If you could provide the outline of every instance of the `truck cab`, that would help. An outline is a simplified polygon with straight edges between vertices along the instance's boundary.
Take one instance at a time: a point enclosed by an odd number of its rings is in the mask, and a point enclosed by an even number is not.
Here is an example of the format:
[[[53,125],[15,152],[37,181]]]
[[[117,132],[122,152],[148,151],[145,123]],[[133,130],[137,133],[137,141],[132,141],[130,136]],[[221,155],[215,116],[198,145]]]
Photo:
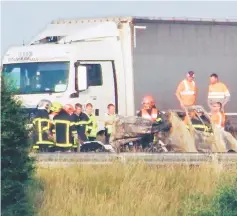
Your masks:
[[[83,105],[90,103],[93,105],[95,114],[98,119],[100,129],[103,129],[103,117],[107,111],[107,104],[115,104],[117,114],[119,109],[121,114],[127,114],[126,106],[121,106],[126,104],[125,95],[124,73],[122,49],[119,38],[119,33],[116,23],[112,22],[101,23],[69,23],[65,24],[59,23],[52,23],[26,46],[14,47],[8,50],[3,59],[3,73],[5,77],[10,79],[11,85],[16,92],[15,96],[22,100],[24,108],[33,114],[38,102],[42,99],[47,99],[51,101],[57,101],[63,104],[73,104],[80,103]],[[118,90],[120,93],[120,98],[118,98]],[[117,102],[120,101],[121,105]]]

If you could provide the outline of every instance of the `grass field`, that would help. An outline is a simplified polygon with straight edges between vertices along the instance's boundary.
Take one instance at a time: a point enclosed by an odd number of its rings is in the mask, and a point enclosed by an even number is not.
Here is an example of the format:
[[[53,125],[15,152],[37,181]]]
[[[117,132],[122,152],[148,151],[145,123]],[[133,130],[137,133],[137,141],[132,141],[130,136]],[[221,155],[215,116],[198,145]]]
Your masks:
[[[152,216],[165,215],[169,216],[182,215],[195,215],[203,206],[207,206],[218,186],[231,183],[236,175],[236,168],[227,169],[218,164],[204,165],[200,167],[193,167],[177,165],[161,166],[151,166],[137,162],[128,164],[115,163],[107,166],[94,165],[84,165],[67,168],[38,168],[37,173],[38,182],[34,187],[35,190],[31,190],[31,195],[39,216],[46,216],[52,215],[63,216],[130,216],[134,215],[143,216],[147,215]]]

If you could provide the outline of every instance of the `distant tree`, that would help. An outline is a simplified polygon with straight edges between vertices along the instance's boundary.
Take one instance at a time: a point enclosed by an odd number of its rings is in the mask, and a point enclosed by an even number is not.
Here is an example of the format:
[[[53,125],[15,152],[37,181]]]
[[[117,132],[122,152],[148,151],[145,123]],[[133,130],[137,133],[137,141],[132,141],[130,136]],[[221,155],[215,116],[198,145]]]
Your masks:
[[[12,92],[8,89],[10,89],[2,77],[1,78],[1,195],[2,193],[1,202],[1,208],[3,216],[21,216],[33,215],[32,205],[27,198],[27,189],[30,182],[31,182],[34,171],[33,160],[29,157],[29,153],[28,132],[26,128],[26,124],[27,120],[21,108],[21,101],[13,100],[12,96]]]

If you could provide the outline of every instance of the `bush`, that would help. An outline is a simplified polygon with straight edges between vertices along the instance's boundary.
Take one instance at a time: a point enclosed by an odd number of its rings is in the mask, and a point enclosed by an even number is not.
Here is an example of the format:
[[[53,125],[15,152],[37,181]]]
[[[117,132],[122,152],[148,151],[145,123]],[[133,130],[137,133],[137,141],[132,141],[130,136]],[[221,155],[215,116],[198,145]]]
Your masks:
[[[1,163],[2,169],[1,176],[2,186],[1,190],[2,196],[2,215],[14,216],[21,215],[27,216],[33,214],[31,206],[27,198],[27,189],[31,181],[34,170],[33,161],[29,156],[29,143],[27,142],[28,136],[28,132],[25,126],[27,120],[21,109],[21,105],[20,101],[12,100],[12,94],[7,87],[6,83],[2,77],[1,82],[1,152]]]
[[[194,216],[237,216],[237,179],[233,180],[235,181],[231,180],[228,182],[219,182],[219,185],[216,190],[215,193],[210,196],[207,195],[202,193],[198,193],[194,194],[187,199],[185,205],[187,212],[185,215]]]
[[[237,178],[236,180],[233,184],[224,186],[219,189],[212,202],[211,208],[202,211],[201,210],[199,215],[204,216],[237,216]]]

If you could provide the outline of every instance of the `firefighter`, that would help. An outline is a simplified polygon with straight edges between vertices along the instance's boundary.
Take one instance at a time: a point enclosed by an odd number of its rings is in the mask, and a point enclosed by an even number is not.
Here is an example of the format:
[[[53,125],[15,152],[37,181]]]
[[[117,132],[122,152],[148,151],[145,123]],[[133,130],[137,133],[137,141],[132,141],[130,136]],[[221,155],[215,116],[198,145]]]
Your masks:
[[[58,149],[63,151],[68,150],[70,150],[74,143],[74,140],[77,139],[77,133],[74,124],[72,116],[74,109],[72,105],[70,104],[66,104],[63,108],[53,119],[53,124],[51,129],[54,134],[55,132],[55,145]]]
[[[225,106],[228,102],[230,99],[230,93],[227,87],[224,83],[220,82],[217,74],[211,74],[210,77],[210,83],[208,93],[208,105],[211,110],[213,108],[212,104],[218,102],[220,102],[222,105],[222,110],[223,110]]]
[[[142,101],[143,107],[137,115],[139,117],[145,118],[150,120],[154,122],[156,124],[160,125],[160,132],[162,132],[166,131],[170,129],[170,125],[167,117],[161,112],[157,109],[155,105],[155,101],[153,97],[151,96],[145,96]],[[156,142],[156,139],[153,134],[148,134],[142,138],[142,145],[144,149],[149,143]]]
[[[161,114],[158,110],[155,105],[155,101],[153,97],[151,96],[145,96],[142,101],[143,107],[137,115],[137,116],[152,120],[152,121],[157,122],[161,122],[162,120],[162,118],[158,116]]]
[[[105,115],[105,131],[106,143],[109,143],[109,141],[112,131],[112,126],[114,122],[116,116],[115,112],[115,108],[114,104],[109,104],[107,107],[107,113]]]
[[[86,108],[85,113],[89,118],[90,120],[90,124],[88,124],[86,130],[89,141],[93,141],[96,140],[98,124],[97,125],[97,120],[95,115],[93,115],[93,105],[91,103],[87,103],[89,104],[86,104]]]
[[[196,84],[194,80],[194,77],[195,75],[193,71],[189,71],[186,76],[186,79],[185,79],[179,83],[179,84],[176,91],[176,96],[180,103],[181,108],[182,108],[195,105],[197,96],[197,91]]]
[[[82,105],[78,103],[76,104],[75,105],[75,110],[72,116],[73,117],[73,121],[81,144],[86,141],[88,140],[86,134],[86,126],[90,124],[90,120],[88,116],[84,113],[82,111]],[[74,147],[76,147],[75,145]]]
[[[42,100],[38,103],[37,107],[37,111],[36,116],[33,121],[34,133],[34,144],[33,149],[38,149],[41,151],[48,151],[48,147],[53,145],[54,144],[53,142],[49,140],[49,128],[50,126],[49,113],[52,103],[48,100]]]
[[[224,131],[226,120],[225,114],[222,110],[222,104],[219,102],[215,102],[217,103],[212,104],[211,117],[210,117],[212,122],[219,128],[223,129]]]

